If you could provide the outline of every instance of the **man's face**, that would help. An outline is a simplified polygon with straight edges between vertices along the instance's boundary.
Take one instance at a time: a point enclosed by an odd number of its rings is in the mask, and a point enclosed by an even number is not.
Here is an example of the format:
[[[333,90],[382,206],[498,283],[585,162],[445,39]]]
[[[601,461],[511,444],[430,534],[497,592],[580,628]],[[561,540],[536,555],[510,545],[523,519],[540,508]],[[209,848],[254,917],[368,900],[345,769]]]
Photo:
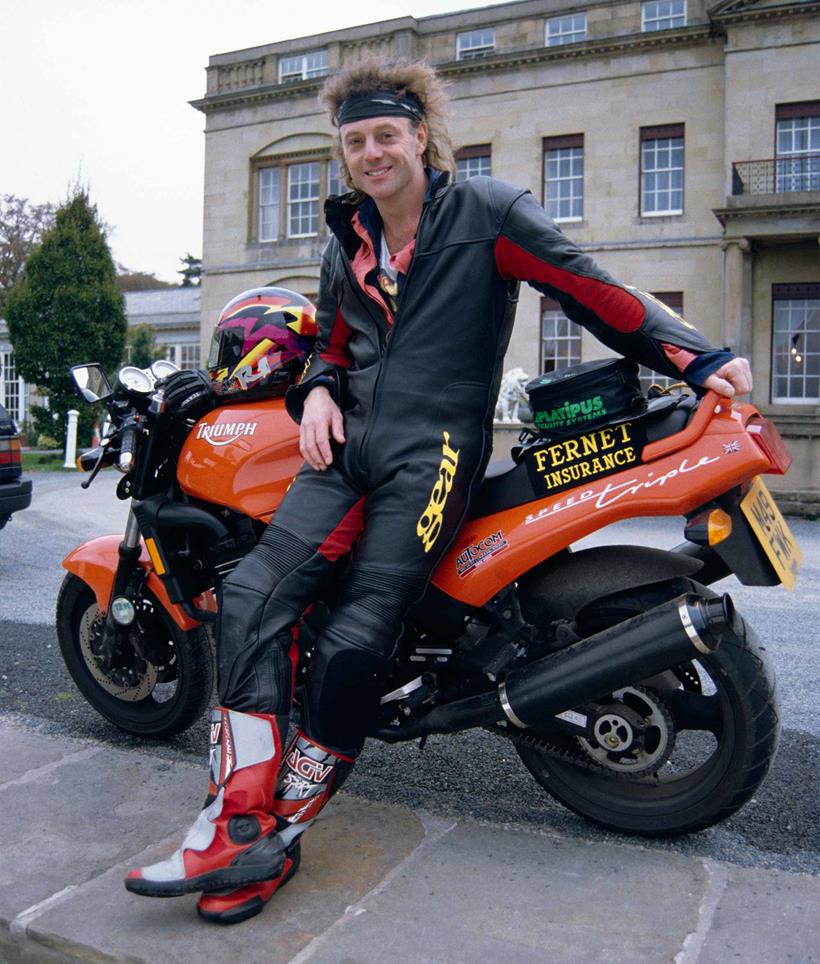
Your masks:
[[[377,201],[393,199],[414,182],[423,183],[424,176],[423,157],[427,141],[427,127],[423,122],[414,130],[408,118],[387,116],[370,118],[341,125],[340,135],[344,155],[354,186]]]

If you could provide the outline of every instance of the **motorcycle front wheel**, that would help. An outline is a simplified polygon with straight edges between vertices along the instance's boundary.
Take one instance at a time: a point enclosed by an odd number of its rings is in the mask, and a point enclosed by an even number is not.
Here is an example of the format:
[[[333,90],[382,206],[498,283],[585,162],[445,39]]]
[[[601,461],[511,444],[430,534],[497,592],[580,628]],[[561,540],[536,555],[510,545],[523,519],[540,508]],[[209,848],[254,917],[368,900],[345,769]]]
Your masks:
[[[729,818],[751,798],[766,776],[776,751],[780,729],[774,677],[752,628],[738,615],[737,633],[726,631],[716,652],[649,679],[641,680],[604,698],[600,741],[562,736],[520,743],[515,747],[526,768],[552,797],[574,812],[603,827],[625,833],[655,837],[696,832]],[[587,625],[585,636],[662,603],[666,594],[642,590],[614,601]],[[620,733],[628,731],[630,722],[646,729],[642,747],[628,752],[610,752],[606,739],[617,745]],[[706,596],[714,595],[704,587],[692,582],[688,589]]]
[[[213,651],[206,630],[201,626],[188,631],[181,630],[150,592],[145,590],[136,602],[137,618],[117,644],[112,665],[105,668],[96,656],[104,622],[92,589],[76,575],[68,574],[63,581],[57,601],[56,625],[59,644],[66,667],[84,697],[97,712],[125,732],[144,737],[167,737],[185,730],[200,718],[210,702],[213,683]]]

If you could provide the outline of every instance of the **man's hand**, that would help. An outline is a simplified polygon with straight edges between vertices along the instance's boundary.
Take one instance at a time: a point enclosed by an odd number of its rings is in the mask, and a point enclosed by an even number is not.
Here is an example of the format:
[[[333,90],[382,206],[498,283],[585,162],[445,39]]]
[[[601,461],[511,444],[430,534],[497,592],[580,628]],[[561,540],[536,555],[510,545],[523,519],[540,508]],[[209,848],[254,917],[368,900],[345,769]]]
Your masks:
[[[749,363],[746,358],[738,357],[728,362],[706,379],[702,387],[713,390],[722,395],[730,398],[737,394],[744,394],[752,391],[752,376]]]
[[[345,442],[342,412],[333,400],[327,389],[320,385],[311,390],[305,400],[300,428],[300,452],[309,465],[315,470],[322,471],[331,465],[333,459],[330,443],[330,437],[340,444]]]

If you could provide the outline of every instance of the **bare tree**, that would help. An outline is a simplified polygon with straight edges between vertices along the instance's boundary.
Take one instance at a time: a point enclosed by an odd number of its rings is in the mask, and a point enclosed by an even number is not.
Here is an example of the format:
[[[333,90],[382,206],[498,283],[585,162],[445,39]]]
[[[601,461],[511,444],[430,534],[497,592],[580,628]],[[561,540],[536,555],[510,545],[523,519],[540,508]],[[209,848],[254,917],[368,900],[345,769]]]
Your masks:
[[[0,195],[0,317],[4,312],[6,296],[9,289],[21,276],[25,263],[32,252],[40,243],[45,232],[53,225],[56,209],[52,204],[33,204],[27,199],[10,194]]]

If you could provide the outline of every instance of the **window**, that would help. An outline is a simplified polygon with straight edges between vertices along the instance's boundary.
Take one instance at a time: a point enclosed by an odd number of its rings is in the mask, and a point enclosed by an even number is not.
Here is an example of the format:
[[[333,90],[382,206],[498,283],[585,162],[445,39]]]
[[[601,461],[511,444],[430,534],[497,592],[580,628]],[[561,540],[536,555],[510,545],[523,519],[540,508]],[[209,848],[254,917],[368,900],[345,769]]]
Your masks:
[[[308,80],[324,76],[328,71],[328,53],[326,49],[322,49],[291,56],[280,58],[278,70],[279,82],[283,83],[302,80]]]
[[[776,183],[775,190],[779,192],[812,191],[820,190],[820,101],[780,105],[776,106]]]
[[[28,387],[17,374],[12,349],[0,347],[0,402],[6,409],[19,428],[25,420],[27,416]]]
[[[258,241],[273,241],[278,239],[279,235],[280,214],[281,174],[279,167],[267,167],[259,170],[259,200],[258,223]]]
[[[587,12],[582,12],[569,15],[551,18],[546,21],[545,30],[545,46],[551,46],[578,42],[585,40],[587,36]]]
[[[773,311],[772,342],[772,401],[811,404],[820,403],[820,283],[803,284],[775,284],[772,289]]]
[[[558,302],[548,297],[541,297],[541,359],[540,372],[544,373],[568,367],[581,362],[581,335],[580,328],[572,323],[565,315]]]
[[[658,127],[642,128],[640,132],[641,148],[641,216],[674,215],[682,214],[684,206],[684,125],[677,124]]]
[[[676,383],[680,382],[683,378],[665,376],[643,366],[639,366],[639,378],[642,390],[645,395],[651,385],[658,385],[663,388],[667,388]],[[682,291],[669,291],[667,292],[651,292],[651,296],[682,316],[684,299]]]
[[[686,0],[650,0],[642,3],[642,31],[647,32],[669,29],[686,26],[687,20],[687,9]]]
[[[456,179],[461,182],[477,175],[491,176],[491,144],[464,147],[455,152],[456,166]]]
[[[305,237],[318,234],[320,187],[320,162],[301,163],[288,166],[288,237],[293,238]]]
[[[200,367],[200,346],[198,341],[195,342],[173,343],[165,345],[165,358],[173,362],[181,369],[196,369]]]
[[[543,138],[544,170],[544,206],[549,216],[557,221],[579,221],[583,219],[584,165],[584,146],[582,134]]]
[[[477,30],[457,34],[457,61],[477,58],[493,54],[495,49],[495,28],[485,28]]]

